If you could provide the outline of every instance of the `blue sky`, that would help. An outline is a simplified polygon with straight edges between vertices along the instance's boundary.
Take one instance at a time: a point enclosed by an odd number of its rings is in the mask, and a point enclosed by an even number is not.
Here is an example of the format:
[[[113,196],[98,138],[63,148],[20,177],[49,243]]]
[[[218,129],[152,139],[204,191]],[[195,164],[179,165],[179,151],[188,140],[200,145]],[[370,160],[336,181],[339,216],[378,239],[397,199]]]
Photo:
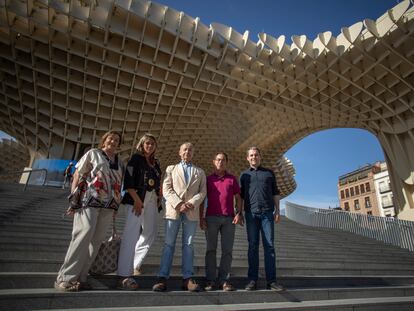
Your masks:
[[[248,29],[250,33],[250,39],[256,43],[258,32],[265,32],[275,37],[284,34],[289,42],[292,35],[305,35],[313,40],[319,32],[330,31],[336,36],[340,33],[341,27],[347,27],[366,18],[376,19],[389,9],[398,4],[397,0],[297,0],[293,1],[265,0],[248,1],[244,0],[212,0],[206,1],[184,0],[162,0],[157,2],[171,7],[193,17],[199,17],[204,24],[208,25],[213,22],[221,23],[232,27],[242,33]],[[303,139],[289,150],[286,155],[294,164],[296,171],[297,190],[287,198],[288,201],[316,207],[332,207],[338,204],[337,191],[337,177],[366,164],[385,159],[378,141],[373,135],[366,131],[355,129],[332,129],[313,134]],[[0,138],[5,136],[0,132]]]
[[[339,176],[356,169],[366,164],[384,160],[384,155],[381,147],[376,137],[367,131],[358,129],[333,129],[322,131],[311,135],[303,139],[289,150],[286,155],[292,162],[296,170],[296,174],[295,179],[297,183],[297,190],[285,199],[288,201],[314,207],[319,207],[323,208],[332,207],[339,205],[337,193],[337,182]]]

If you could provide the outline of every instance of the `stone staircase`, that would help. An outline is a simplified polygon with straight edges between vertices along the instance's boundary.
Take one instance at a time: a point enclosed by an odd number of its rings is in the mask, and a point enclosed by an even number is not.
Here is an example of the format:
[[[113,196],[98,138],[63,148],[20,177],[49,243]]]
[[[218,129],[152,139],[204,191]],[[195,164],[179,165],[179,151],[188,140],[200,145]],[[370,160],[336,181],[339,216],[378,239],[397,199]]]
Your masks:
[[[178,237],[169,290],[165,293],[155,293],[150,290],[156,279],[163,241],[164,227],[161,214],[159,221],[158,236],[143,266],[143,274],[137,278],[141,290],[134,292],[115,290],[117,279],[115,274],[89,278],[94,290],[75,293],[61,293],[52,288],[58,270],[63,260],[70,238],[72,218],[62,216],[66,206],[66,192],[60,189],[31,187],[24,193],[20,185],[0,183],[0,310],[185,310],[190,309],[205,310],[414,310],[414,253],[373,240],[340,231],[312,228],[295,223],[284,217],[276,227],[278,281],[288,289],[281,293],[263,290],[265,283],[261,269],[260,290],[248,293],[243,289],[246,282],[247,266],[247,246],[245,228],[237,227],[233,258],[232,280],[238,291],[229,293],[220,291],[193,293],[180,291],[181,243]],[[195,277],[203,283],[205,242],[204,234],[199,230],[195,240]],[[121,233],[125,217],[121,208],[117,218],[117,228]]]

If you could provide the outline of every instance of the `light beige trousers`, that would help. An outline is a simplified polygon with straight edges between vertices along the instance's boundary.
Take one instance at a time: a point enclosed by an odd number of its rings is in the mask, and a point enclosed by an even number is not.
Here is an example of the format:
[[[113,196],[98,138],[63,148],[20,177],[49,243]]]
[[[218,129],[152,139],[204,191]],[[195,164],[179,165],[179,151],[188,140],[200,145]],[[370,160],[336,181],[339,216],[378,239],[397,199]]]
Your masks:
[[[77,281],[82,282],[86,282],[89,269],[98,252],[100,246],[107,236],[108,228],[112,221],[113,210],[101,208],[86,207],[81,209],[74,214],[72,237],[64,262],[58,274],[57,283],[64,282],[73,282]]]

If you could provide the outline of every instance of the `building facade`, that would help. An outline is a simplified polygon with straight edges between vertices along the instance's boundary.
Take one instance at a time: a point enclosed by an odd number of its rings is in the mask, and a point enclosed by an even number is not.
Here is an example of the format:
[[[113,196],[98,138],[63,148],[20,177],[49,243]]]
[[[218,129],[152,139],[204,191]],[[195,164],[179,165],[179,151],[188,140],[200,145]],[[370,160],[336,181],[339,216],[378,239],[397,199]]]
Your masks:
[[[381,171],[375,174],[374,175],[374,184],[375,190],[380,216],[387,217],[393,217],[396,215],[395,210],[393,194],[391,188],[390,180],[388,171],[386,163],[382,161],[381,166]]]
[[[380,172],[380,164],[378,163],[372,165],[368,165],[346,174],[339,177],[338,192],[341,210],[352,212],[365,214],[369,215],[380,216],[380,213],[374,185],[374,174]]]
[[[383,217],[386,216],[391,217],[395,216],[395,209],[387,167],[385,162],[376,162],[376,163],[366,165],[356,170],[339,177],[338,188],[338,195],[341,209],[345,211]]]

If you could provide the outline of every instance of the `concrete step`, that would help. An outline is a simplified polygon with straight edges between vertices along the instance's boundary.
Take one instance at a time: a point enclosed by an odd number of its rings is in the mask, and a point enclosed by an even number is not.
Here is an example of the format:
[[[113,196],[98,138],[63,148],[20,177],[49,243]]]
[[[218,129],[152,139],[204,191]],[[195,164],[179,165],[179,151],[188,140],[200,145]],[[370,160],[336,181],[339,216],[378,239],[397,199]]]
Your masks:
[[[312,255],[330,255],[347,257],[355,254],[358,256],[364,255],[368,257],[377,257],[381,259],[398,256],[406,261],[410,261],[414,262],[414,254],[405,251],[389,250],[385,244],[378,247],[372,247],[344,246],[341,248],[329,248],[322,245],[314,245],[310,244],[306,245],[287,244],[284,242],[276,242],[277,253],[285,253],[294,256],[302,254],[306,257]],[[14,226],[12,231],[7,227],[1,230],[0,242],[3,249],[7,249],[7,245],[16,244],[24,246],[24,244],[39,245],[45,244],[50,245],[68,245],[70,238],[71,226],[62,231],[62,226],[57,225],[53,229],[50,225],[47,229],[39,224],[33,225],[28,224],[23,227],[24,223],[18,226]],[[234,251],[235,257],[238,254],[244,255],[247,251],[248,246],[246,241],[236,240]],[[153,246],[153,248],[160,252],[163,244],[163,236],[160,232]],[[196,236],[195,241],[196,247],[205,247],[205,238],[202,236]],[[178,238],[177,243],[177,251],[180,247],[180,242]],[[111,231],[108,228],[108,233]]]
[[[371,266],[377,264],[382,267],[387,265],[387,268],[393,269],[397,266],[391,262],[392,257],[377,259],[373,264],[371,256],[366,256],[350,255],[346,257],[342,255],[335,256],[332,254],[327,255],[323,260],[319,258],[324,254],[314,254],[307,256],[304,254],[296,254],[281,252],[277,252],[277,263],[284,263],[285,267],[295,264],[302,267],[309,267],[310,263],[317,265],[324,265],[327,261],[336,265],[342,264],[355,265],[363,264]],[[2,249],[0,248],[0,258],[9,260],[30,258],[31,259],[39,259],[46,258],[52,260],[60,260],[62,261],[66,253],[67,247],[49,247],[37,248],[33,250],[29,250],[29,248],[23,247],[17,249],[13,244],[10,248]],[[246,257],[247,251],[233,254],[233,266],[238,265],[246,267],[247,265]],[[160,253],[152,248],[146,258],[145,262],[150,263],[158,263],[160,258]],[[414,263],[410,260],[404,260],[399,259],[404,263],[397,268],[410,270]],[[195,258],[201,261],[204,259],[204,251],[198,251],[198,247],[194,247],[198,253]],[[175,254],[176,262],[179,262],[181,257],[181,251],[177,250]],[[220,253],[217,254],[217,262],[220,262]]]
[[[334,276],[284,276],[278,277],[278,282],[287,288],[329,288],[351,286],[402,286],[414,285],[414,276],[396,276],[392,275],[372,276],[345,276],[338,275]],[[0,272],[0,289],[51,288],[57,276],[57,272]],[[94,289],[116,289],[119,278],[114,274],[109,274],[100,276],[89,276],[88,281]],[[150,275],[144,271],[142,275],[135,277],[142,290],[150,290],[156,281],[155,275]],[[168,288],[178,290],[181,286],[182,278],[178,275],[172,275],[168,281]],[[232,276],[231,281],[234,286],[239,289],[243,289],[247,282],[246,276]],[[205,280],[203,276],[195,276],[199,283],[204,286]],[[259,287],[265,287],[265,279],[261,278],[259,282]]]
[[[96,290],[73,293],[62,293],[52,289],[10,289],[0,290],[0,310],[6,310],[10,311],[17,310],[62,309],[72,309],[87,308],[91,306],[95,308],[128,307],[160,306],[181,305],[214,305],[233,304],[260,303],[264,303],[314,301],[329,301],[327,300],[390,297],[408,297],[413,298],[414,292],[414,287],[409,286],[381,287],[331,288],[318,288],[308,289],[288,288],[285,292],[279,293],[267,290],[261,290],[250,292],[243,290],[238,290],[234,292],[225,292],[221,291],[192,293],[181,291],[172,291],[161,293],[143,290],[134,292],[106,290]]]
[[[325,258],[316,257],[296,256],[277,254],[277,266],[281,268],[292,268],[296,267],[304,269],[318,268],[337,269],[351,269],[355,267],[363,266],[365,269],[376,270],[386,269],[392,271],[407,271],[410,275],[414,269],[413,261],[405,261],[396,266],[393,262],[383,259],[372,261],[371,257],[363,258],[359,257],[353,258],[352,255],[348,257],[338,257],[334,258],[329,256]],[[16,243],[6,244],[4,243],[0,245],[0,257],[5,260],[23,259],[27,258],[36,259],[46,258],[52,260],[63,260],[65,254],[67,249],[67,243],[62,243],[61,245],[43,244],[34,245],[25,243],[21,245]],[[238,266],[247,267],[246,256],[247,252],[233,255],[233,266],[236,267]],[[153,250],[146,258],[145,263],[159,263],[160,253]],[[204,265],[204,248],[201,252],[197,246],[195,248],[196,252],[194,258],[194,263]],[[179,265],[181,262],[181,251],[177,249],[172,263]],[[218,263],[220,258],[218,255]]]
[[[143,265],[143,274],[137,278],[142,290],[135,292],[114,291],[118,278],[114,275],[96,276],[89,279],[96,290],[76,293],[60,293],[51,288],[68,246],[72,229],[72,217],[61,217],[67,206],[67,192],[59,189],[46,189],[32,188],[25,192],[11,186],[0,199],[0,220],[4,220],[0,228],[0,294],[0,310],[40,310],[44,309],[67,310],[81,309],[88,310],[145,310],[149,308],[159,310],[184,310],[188,308],[202,310],[238,310],[242,309],[273,310],[414,310],[414,253],[367,238],[336,230],[315,228],[295,223],[284,217],[275,228],[278,279],[288,290],[282,294],[263,290],[249,292],[243,291],[247,273],[247,245],[246,228],[237,226],[233,257],[232,281],[239,290],[233,293],[215,292],[188,293],[180,290],[181,280],[181,233],[177,241],[172,276],[168,282],[170,291],[166,293],[155,293],[150,290],[158,273],[161,250],[164,242],[164,222],[160,213],[159,218],[158,237]],[[204,274],[205,235],[199,229],[194,239],[196,252],[195,261],[195,277],[202,281]],[[121,207],[117,219],[118,232],[122,233],[125,220],[125,211]],[[264,289],[263,251],[260,247],[260,288]]]
[[[414,308],[414,297],[388,297],[384,298],[380,298],[366,298],[323,300],[309,301],[265,302],[240,304],[236,303],[221,305],[217,304],[205,305],[192,305],[168,306],[168,311],[191,311],[195,310],[202,311],[211,311],[224,310],[228,311],[251,310],[271,311],[275,310],[284,311],[318,311],[322,310],[351,311],[390,311],[394,310],[403,311],[412,311]],[[135,306],[133,307],[105,308],[106,311],[162,311],[166,310],[166,306],[156,307],[141,307]],[[76,308],[80,311],[102,311],[102,308]],[[74,309],[47,309],[50,311],[71,311]]]
[[[4,239],[8,237],[13,238],[23,237],[36,238],[40,237],[42,234],[46,237],[54,238],[57,234],[59,239],[65,238],[69,239],[73,223],[58,219],[54,219],[53,223],[48,224],[45,228],[45,223],[41,223],[29,221],[25,222],[20,220],[19,224],[4,225],[1,231],[2,233],[1,237]],[[320,249],[337,249],[337,243],[332,243],[313,241],[307,241],[297,242],[291,239],[282,239],[278,240],[276,237],[276,245],[280,247],[289,248],[297,248],[298,250],[307,249],[311,246]],[[390,248],[385,244],[359,244],[343,243],[341,249],[342,251],[353,250],[366,250],[381,251],[386,250],[386,251],[394,254],[409,255],[410,253],[401,249],[394,249]],[[237,247],[247,247],[247,238],[244,236],[236,236],[234,246]],[[196,232],[195,241],[198,242],[205,243],[205,235],[201,232]],[[117,231],[122,234],[123,224],[117,223]],[[158,235],[161,239],[164,235],[163,230],[158,230]],[[22,228],[27,228],[25,229],[19,230]]]
[[[54,219],[54,224],[45,226],[44,224],[29,222],[28,223],[20,222],[18,227],[15,223],[4,228],[6,231],[6,237],[8,232],[11,236],[16,230],[23,229],[17,233],[24,237],[24,230],[33,234],[37,231],[41,234],[52,236],[67,237],[68,241],[70,237],[70,232],[72,228],[71,219],[64,220],[57,225],[56,223],[56,219]],[[373,255],[377,252],[382,253],[388,253],[392,256],[399,255],[414,258],[412,254],[404,250],[397,248],[393,248],[381,243],[376,242],[365,245],[354,244],[348,245],[343,244],[341,249],[334,249],[340,252],[337,254],[351,251],[360,253],[364,251]],[[276,244],[285,250],[301,252],[308,250],[317,250],[317,249],[326,254],[326,250],[328,246],[331,248],[337,244],[324,244],[317,240],[312,243],[291,243],[292,239],[286,240],[287,239],[281,241],[277,240]],[[236,237],[235,244],[235,250],[240,249],[243,251],[247,248],[245,236],[245,232],[244,231],[241,240]],[[205,242],[204,238],[200,232],[195,239],[196,245],[197,243],[204,244]],[[160,231],[161,240],[163,233],[161,229]],[[162,241],[158,241],[159,245],[162,245]],[[123,226],[122,222],[118,227]]]
[[[361,266],[341,268],[333,268],[324,266],[305,268],[299,266],[291,267],[283,267],[279,264],[277,267],[277,276],[323,276],[340,275],[345,276],[350,275],[371,276],[380,275],[409,276],[414,275],[413,270],[400,269],[376,269]],[[8,272],[12,271],[19,272],[31,272],[35,271],[46,272],[54,272],[58,271],[63,261],[63,256],[61,260],[43,259],[23,259],[19,258],[15,259],[0,259],[0,272]],[[143,269],[145,273],[152,276],[157,275],[159,268],[159,258],[157,258],[157,263],[151,263],[147,260],[143,265]],[[242,266],[232,265],[232,274],[238,276],[243,276],[247,275],[247,265],[244,261]],[[199,276],[204,275],[205,269],[203,260],[194,260],[194,273]],[[181,261],[173,262],[171,273],[177,275],[181,275]],[[259,276],[265,276],[264,269],[261,264],[259,268]]]

